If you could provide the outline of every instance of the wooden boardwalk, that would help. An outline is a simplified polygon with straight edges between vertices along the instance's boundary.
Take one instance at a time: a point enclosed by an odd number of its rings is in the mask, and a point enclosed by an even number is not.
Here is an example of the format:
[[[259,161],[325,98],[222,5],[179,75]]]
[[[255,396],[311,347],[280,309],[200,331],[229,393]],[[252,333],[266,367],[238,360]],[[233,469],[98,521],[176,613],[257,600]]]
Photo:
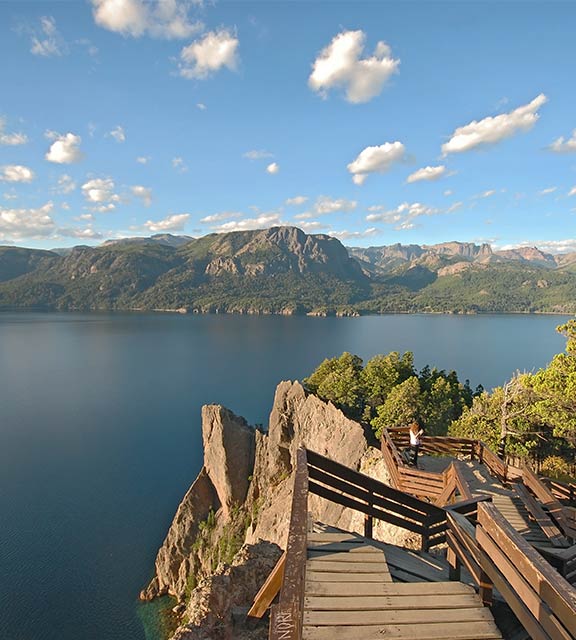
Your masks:
[[[484,607],[472,587],[459,582],[448,582],[442,565],[429,556],[376,542],[355,534],[330,531],[309,534],[304,601],[303,640],[372,640],[385,638],[407,640],[478,640],[502,638],[489,609]]]

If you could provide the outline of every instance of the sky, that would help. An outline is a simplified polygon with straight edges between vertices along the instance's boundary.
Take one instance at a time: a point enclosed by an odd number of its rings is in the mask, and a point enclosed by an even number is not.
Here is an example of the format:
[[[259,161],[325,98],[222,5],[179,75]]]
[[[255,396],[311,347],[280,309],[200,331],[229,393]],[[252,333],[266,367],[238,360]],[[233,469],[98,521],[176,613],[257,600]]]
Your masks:
[[[348,245],[429,244],[448,241],[487,242],[499,248],[531,245],[553,253],[576,251],[576,89],[574,82],[576,3],[571,1],[360,1],[67,0],[54,1],[0,0],[0,244],[47,248],[100,243],[106,239],[167,233],[201,236],[210,233],[294,224],[308,233],[329,233]]]

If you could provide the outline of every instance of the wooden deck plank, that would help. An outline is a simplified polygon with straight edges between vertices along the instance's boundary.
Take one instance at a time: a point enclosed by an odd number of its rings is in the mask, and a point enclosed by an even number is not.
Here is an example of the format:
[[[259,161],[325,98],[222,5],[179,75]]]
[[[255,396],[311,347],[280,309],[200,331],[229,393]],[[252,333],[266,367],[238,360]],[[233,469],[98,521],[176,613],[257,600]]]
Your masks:
[[[370,562],[352,561],[348,562],[324,560],[320,559],[307,560],[307,569],[317,572],[348,573],[389,573],[388,565],[385,561],[375,562]]]
[[[370,573],[348,573],[344,574],[340,572],[335,572],[315,571],[308,568],[306,572],[306,580],[309,582],[334,582],[343,583],[343,577],[345,574],[345,581],[349,583],[358,582],[371,582],[375,583],[384,582],[392,582],[392,578],[390,572]]]
[[[326,551],[352,553],[371,553],[378,552],[383,553],[383,550],[374,544],[363,543],[362,545],[355,542],[331,542],[321,543],[315,542],[308,545],[308,551]]]
[[[490,622],[492,618],[490,611],[480,605],[473,608],[430,609],[420,610],[376,610],[372,611],[358,610],[304,611],[304,626],[355,626],[359,628],[370,625],[417,624],[464,622]]]
[[[353,585],[355,595],[359,597],[368,596],[418,596],[423,597],[427,595],[435,596],[460,595],[475,595],[474,587],[458,582],[447,582],[433,583],[426,582],[418,584],[404,583],[385,583],[381,584],[367,583],[357,583]],[[309,582],[306,586],[306,596],[345,596],[349,594],[350,587],[344,583]]]
[[[360,562],[365,563],[386,563],[386,557],[382,551],[376,550],[369,552],[367,551],[361,554],[357,553],[327,551],[323,550],[319,551],[312,551],[308,550],[308,561],[328,561],[335,562],[356,563]]]
[[[437,623],[417,625],[406,625],[366,626],[359,629],[354,627],[336,626],[317,627],[311,626],[304,626],[302,636],[303,640],[365,640],[382,640],[382,638],[400,640],[483,640],[502,639],[501,635],[494,622],[485,622],[465,623],[459,622],[457,623]]]
[[[355,593],[351,587],[347,596],[335,596],[330,597],[316,596],[305,597],[303,606],[307,610],[326,611],[351,610],[349,611],[400,610],[420,611],[430,609],[468,609],[482,606],[477,594],[451,594],[443,596],[430,595],[419,595],[411,594],[407,595],[367,596],[363,597],[349,594]]]
[[[351,533],[338,533],[330,532],[328,533],[309,533],[307,539],[308,544],[318,542],[316,543],[335,542],[342,542],[365,543],[366,539],[357,534]]]

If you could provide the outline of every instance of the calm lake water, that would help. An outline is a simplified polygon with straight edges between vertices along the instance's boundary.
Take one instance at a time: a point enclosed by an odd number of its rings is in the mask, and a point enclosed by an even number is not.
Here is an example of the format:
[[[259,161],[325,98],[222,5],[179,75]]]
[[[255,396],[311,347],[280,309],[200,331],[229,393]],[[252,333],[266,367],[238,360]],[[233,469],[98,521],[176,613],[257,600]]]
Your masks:
[[[413,350],[417,364],[457,370],[459,377],[488,388],[501,384],[515,371],[543,367],[565,344],[553,329],[567,318],[560,316],[392,316],[341,318],[146,315],[0,314],[0,640],[142,640],[155,635],[141,623],[149,612],[137,602],[138,593],[150,577],[154,559],[180,499],[202,466],[200,407],[206,403],[222,403],[254,423],[266,423],[276,384],[281,380],[303,378],[322,360],[349,351],[366,359],[381,352]]]

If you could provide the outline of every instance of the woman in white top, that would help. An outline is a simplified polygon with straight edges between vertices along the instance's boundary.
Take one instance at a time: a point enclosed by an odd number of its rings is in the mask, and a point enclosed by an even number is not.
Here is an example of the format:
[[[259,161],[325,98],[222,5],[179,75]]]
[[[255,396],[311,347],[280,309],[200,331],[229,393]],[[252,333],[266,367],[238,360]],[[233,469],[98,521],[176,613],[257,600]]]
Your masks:
[[[421,437],[425,431],[423,429],[417,421],[414,421],[409,428],[410,442],[410,446],[412,454],[412,463],[417,469],[418,465],[417,459],[419,451],[421,444]]]

